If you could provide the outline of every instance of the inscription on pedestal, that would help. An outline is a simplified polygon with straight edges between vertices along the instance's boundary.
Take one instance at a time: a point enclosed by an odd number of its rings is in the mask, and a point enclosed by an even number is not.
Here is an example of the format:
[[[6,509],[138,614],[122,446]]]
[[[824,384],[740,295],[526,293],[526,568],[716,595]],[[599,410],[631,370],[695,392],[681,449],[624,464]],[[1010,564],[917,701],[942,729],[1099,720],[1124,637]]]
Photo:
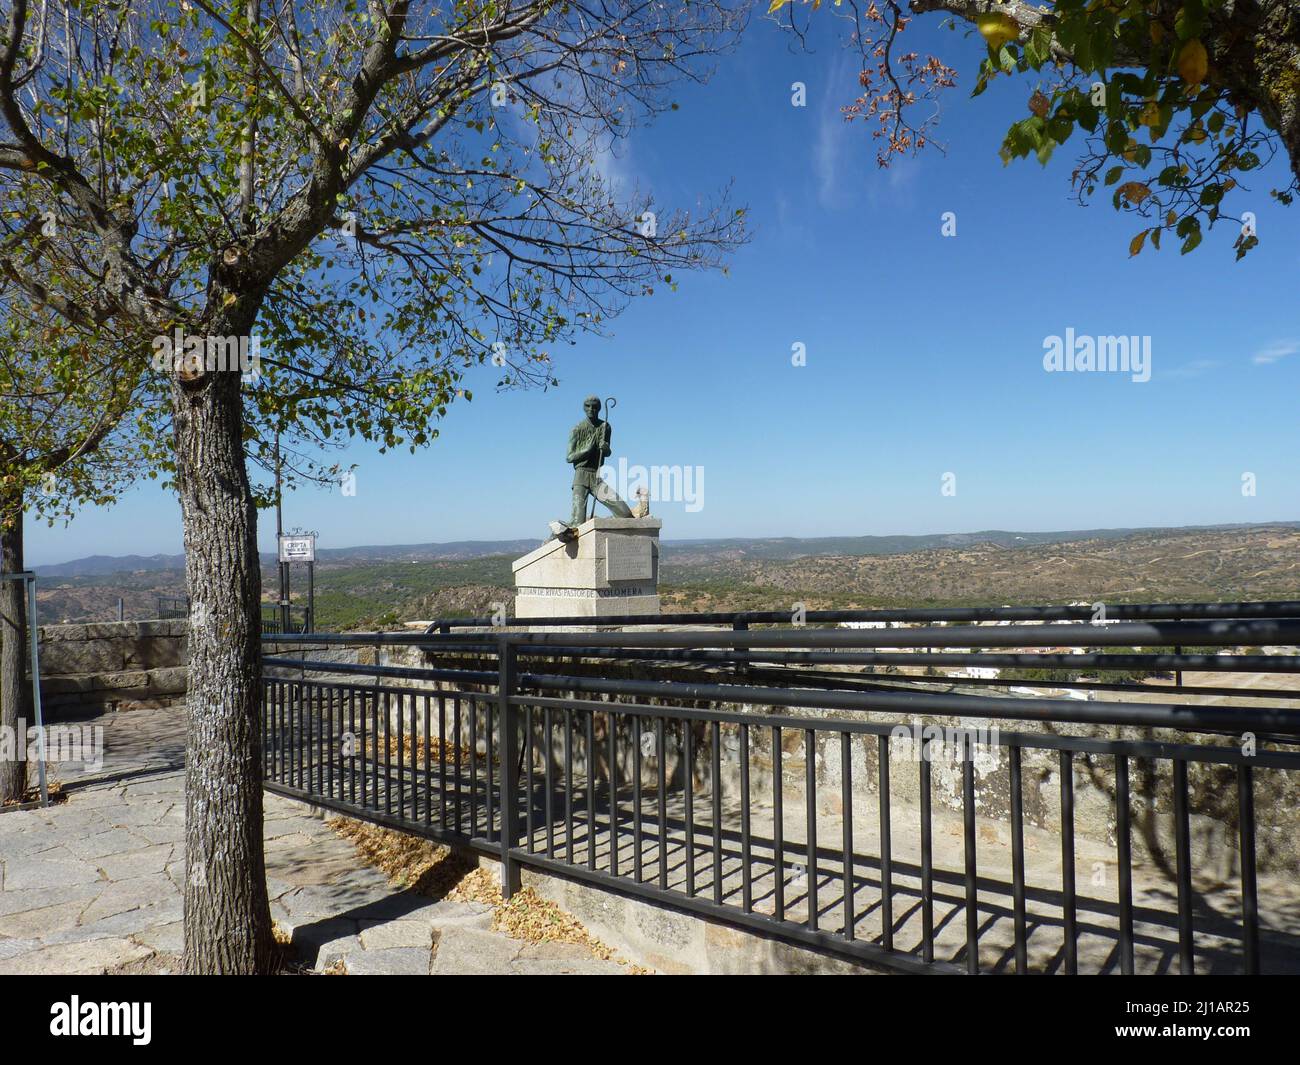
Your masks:
[[[632,537],[620,538],[610,537],[606,542],[606,570],[605,579],[610,582],[650,580],[653,576],[652,547],[650,539],[645,537]]]

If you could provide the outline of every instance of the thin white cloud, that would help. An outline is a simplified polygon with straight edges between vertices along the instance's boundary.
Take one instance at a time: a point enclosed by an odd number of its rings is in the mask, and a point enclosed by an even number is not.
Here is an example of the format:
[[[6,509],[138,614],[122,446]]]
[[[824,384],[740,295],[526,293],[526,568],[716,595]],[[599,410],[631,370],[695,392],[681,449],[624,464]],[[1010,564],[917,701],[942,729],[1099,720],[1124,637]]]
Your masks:
[[[631,158],[631,145],[627,138],[601,137],[593,147],[593,168],[615,199],[626,199],[634,190],[637,183],[637,174]]]
[[[1189,379],[1201,376],[1207,372],[1221,365],[1219,361],[1208,359],[1199,359],[1186,363],[1171,370],[1161,373],[1160,377],[1167,380]]]
[[[835,207],[839,165],[843,152],[843,139],[846,133],[842,116],[826,110],[820,118],[817,140],[814,150],[815,171],[819,201],[823,207]]]
[[[1300,341],[1294,340],[1283,340],[1272,343],[1255,353],[1251,361],[1257,365],[1268,365],[1279,361],[1300,351]]]

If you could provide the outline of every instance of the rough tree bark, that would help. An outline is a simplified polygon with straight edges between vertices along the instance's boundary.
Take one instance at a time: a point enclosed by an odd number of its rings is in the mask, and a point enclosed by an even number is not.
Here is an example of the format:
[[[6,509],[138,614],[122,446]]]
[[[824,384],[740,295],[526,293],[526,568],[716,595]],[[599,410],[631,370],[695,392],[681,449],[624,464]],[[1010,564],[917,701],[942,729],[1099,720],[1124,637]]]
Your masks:
[[[26,616],[25,587],[22,581],[0,580],[0,723],[14,738],[16,756],[26,744],[25,732],[19,730],[19,723],[32,724],[32,703],[30,687],[26,676],[28,631]],[[0,571],[10,573],[22,570],[24,561],[23,540],[23,513],[21,499],[0,498]],[[15,756],[14,760],[0,758],[0,801],[19,800],[25,791],[27,763]]]
[[[190,973],[248,974],[268,972],[272,964],[273,944],[262,843],[263,813],[260,718],[260,572],[256,541],[256,513],[244,463],[242,405],[238,372],[207,372],[194,381],[176,380],[172,392],[178,487],[182,506],[187,582],[191,602],[186,784],[185,970]],[[215,335],[247,335],[256,312],[238,311],[239,320],[226,320],[211,326]]]

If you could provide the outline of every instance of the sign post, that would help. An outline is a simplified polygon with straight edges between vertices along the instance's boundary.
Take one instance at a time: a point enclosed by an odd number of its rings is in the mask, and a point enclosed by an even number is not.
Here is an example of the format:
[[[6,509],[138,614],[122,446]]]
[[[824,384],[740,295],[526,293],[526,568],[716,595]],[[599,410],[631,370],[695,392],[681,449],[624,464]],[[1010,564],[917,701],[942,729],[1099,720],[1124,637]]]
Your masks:
[[[314,568],[316,548],[316,533],[281,533],[278,537],[278,559],[285,574],[284,593],[280,603],[281,617],[281,632],[290,632],[290,596],[288,575],[290,564],[297,562],[306,563],[308,568],[308,602],[306,614],[306,629],[311,632],[314,628]]]

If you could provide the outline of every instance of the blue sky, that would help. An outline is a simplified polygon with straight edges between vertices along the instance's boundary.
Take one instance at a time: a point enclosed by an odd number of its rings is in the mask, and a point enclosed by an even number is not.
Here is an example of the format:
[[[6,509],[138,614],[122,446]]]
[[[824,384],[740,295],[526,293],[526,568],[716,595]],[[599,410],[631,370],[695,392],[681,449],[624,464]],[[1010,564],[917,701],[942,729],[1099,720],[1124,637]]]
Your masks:
[[[1009,529],[1034,530],[1296,519],[1300,321],[1296,300],[1300,215],[1274,206],[1267,193],[1287,177],[1280,165],[1258,174],[1236,206],[1257,213],[1262,245],[1237,264],[1230,224],[1213,231],[1195,253],[1126,254],[1137,223],[1113,212],[1105,195],[1084,209],[1071,199],[1069,143],[1044,171],[1035,161],[1003,166],[996,151],[1009,120],[1022,114],[1032,86],[1022,81],[967,98],[982,45],[926,20],[913,24],[917,48],[932,44],[960,70],[959,88],[948,93],[940,135],[947,148],[880,172],[866,125],[845,125],[838,110],[856,94],[856,66],[826,33],[805,53],[763,20],[753,22],[739,51],[723,58],[711,83],[679,92],[680,110],[635,133],[608,167],[616,179],[652,189],[661,203],[690,205],[733,181],[732,199],[748,208],[754,239],[732,259],[730,275],[685,276],[677,293],[663,291],[632,304],[603,337],[558,352],[559,389],[495,394],[491,366],[474,376],[475,399],[451,410],[433,447],[413,456],[355,446],[356,494],[304,488],[286,499],[286,523],[318,530],[322,547],[544,536],[546,521],[567,513],[570,471],[563,461],[566,437],[588,392],[617,396],[615,453],[634,463],[702,468],[702,507],[657,503],[666,538],[883,534]],[[37,566],[91,554],[178,552],[182,544],[176,499],[151,485],[128,493],[115,508],[82,512],[68,527],[29,526],[28,562]],[[1124,374],[1044,373],[1043,338],[1071,329],[1089,335],[1150,335],[1153,379],[1137,384]],[[807,84],[807,107],[790,106],[793,81]],[[274,517],[262,516],[260,544],[273,548]],[[956,212],[957,236],[941,236],[941,216]],[[806,366],[791,365],[795,343],[806,345]],[[1256,495],[1241,493],[1245,473],[1255,475]],[[941,492],[946,473],[955,474],[955,495]]]

